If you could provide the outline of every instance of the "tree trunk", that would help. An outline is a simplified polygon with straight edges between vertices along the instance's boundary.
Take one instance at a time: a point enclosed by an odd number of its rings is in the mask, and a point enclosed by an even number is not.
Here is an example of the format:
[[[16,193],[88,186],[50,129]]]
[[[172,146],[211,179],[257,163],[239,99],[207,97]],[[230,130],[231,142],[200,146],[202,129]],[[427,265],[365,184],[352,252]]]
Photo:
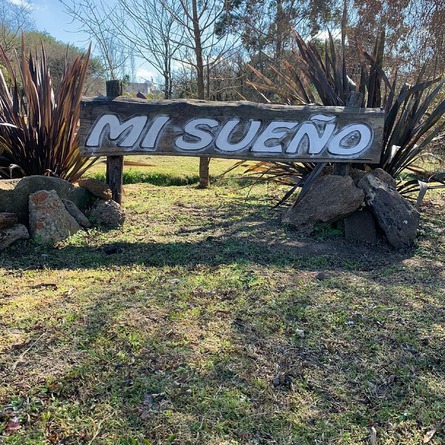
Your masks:
[[[164,72],[164,99],[169,99],[171,98],[169,94],[170,94],[169,76],[168,73]]]
[[[198,99],[205,99],[204,71],[204,67],[201,37],[201,30],[199,26],[199,18],[197,0],[192,0],[193,28],[195,44],[196,67],[197,73],[197,89]],[[209,170],[210,158],[206,157],[200,157],[199,170],[199,188],[209,188]]]
[[[280,60],[283,53],[283,49],[284,29],[285,26],[284,21],[284,17],[282,1],[278,0],[277,3],[277,10],[275,20],[276,28],[277,32],[276,37],[275,59],[276,61]]]

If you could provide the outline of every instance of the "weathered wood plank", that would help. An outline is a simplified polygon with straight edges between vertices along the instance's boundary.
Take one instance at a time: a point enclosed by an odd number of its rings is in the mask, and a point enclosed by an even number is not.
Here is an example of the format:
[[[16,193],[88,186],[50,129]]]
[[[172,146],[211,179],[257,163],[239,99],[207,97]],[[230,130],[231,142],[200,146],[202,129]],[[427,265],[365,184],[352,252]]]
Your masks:
[[[101,99],[86,99],[82,101],[80,134],[82,154],[86,156],[111,156],[137,154],[193,156],[205,156],[240,159],[321,162],[379,162],[383,133],[383,112],[376,109],[350,109],[342,107],[324,107],[312,106],[300,107],[280,105],[258,104],[246,102],[215,102],[179,100],[171,101],[152,101],[118,98],[113,100]]]
[[[106,166],[106,181],[112,192],[112,199],[120,204],[122,203],[123,189],[123,175],[124,159],[123,155],[108,156]],[[106,82],[106,91],[108,99],[113,99],[121,95],[122,95],[122,82],[118,80],[110,80]]]
[[[108,156],[106,166],[106,181],[110,188],[112,192],[112,199],[120,204],[122,203],[123,189],[123,176],[124,156]]]

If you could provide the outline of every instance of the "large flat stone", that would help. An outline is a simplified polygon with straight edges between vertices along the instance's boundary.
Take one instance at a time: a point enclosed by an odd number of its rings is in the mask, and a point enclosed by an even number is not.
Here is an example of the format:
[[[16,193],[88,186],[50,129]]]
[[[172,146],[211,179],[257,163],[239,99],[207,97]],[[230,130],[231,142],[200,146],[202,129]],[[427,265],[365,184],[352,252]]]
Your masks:
[[[283,223],[291,225],[302,232],[309,233],[313,230],[315,224],[334,222],[352,213],[364,204],[364,195],[363,191],[355,186],[350,176],[326,175],[317,179],[311,188],[302,199],[296,202],[286,213],[283,218]]]
[[[0,180],[0,212],[12,212],[17,214],[19,222],[28,225],[29,205],[29,195],[40,190],[55,190],[59,197],[73,201],[79,209],[83,210],[89,207],[92,203],[92,195],[84,188],[75,186],[70,182],[60,178],[35,175],[19,179],[5,180]]]

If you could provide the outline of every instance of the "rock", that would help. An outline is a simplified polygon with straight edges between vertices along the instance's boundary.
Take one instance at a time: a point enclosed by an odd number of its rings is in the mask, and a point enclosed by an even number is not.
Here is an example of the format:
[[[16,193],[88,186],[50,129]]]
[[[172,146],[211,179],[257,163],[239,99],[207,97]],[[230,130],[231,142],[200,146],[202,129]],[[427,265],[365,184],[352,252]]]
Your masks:
[[[420,219],[419,214],[392,186],[388,185],[372,174],[367,174],[359,183],[359,187],[365,191],[365,200],[370,210],[375,217],[391,245],[398,249],[406,248],[412,244],[417,235],[417,231]]]
[[[396,182],[394,178],[388,173],[384,170],[380,168],[379,168],[372,170],[370,173],[377,178],[386,184],[395,189],[396,189]]]
[[[40,190],[55,190],[59,197],[73,201],[79,209],[83,210],[89,207],[92,203],[92,199],[91,195],[86,189],[75,186],[68,181],[60,178],[36,175],[18,179],[4,180],[0,180],[0,212],[12,212],[17,214],[19,222],[26,225],[28,224],[29,210],[29,195]]]
[[[13,243],[18,240],[25,239],[29,239],[29,234],[28,230],[26,226],[21,224],[14,224],[13,226],[0,230],[0,250],[4,249]]]
[[[88,219],[75,204],[74,202],[70,201],[71,200],[62,199],[62,201],[66,209],[73,217],[78,223],[81,227],[87,228],[91,227],[91,223]]]
[[[349,171],[349,175],[350,175],[354,182],[354,183],[356,187],[358,183],[367,173],[366,171],[355,168],[350,167]]]
[[[84,179],[79,179],[77,182],[79,186],[86,189],[93,195],[103,200],[107,201],[112,199],[112,192],[110,188],[107,184],[95,179],[89,178]]]
[[[310,233],[313,229],[314,225],[320,223],[333,222],[350,214],[359,208],[364,202],[364,195],[363,191],[354,186],[353,179],[349,176],[328,175],[320,177],[316,180],[312,187],[301,200],[297,201],[286,213],[283,218],[283,223],[292,225],[299,230],[305,233]]]
[[[396,182],[394,178],[388,173],[384,170],[380,168],[377,168],[369,172],[360,169],[350,168],[349,174],[352,178],[356,187],[363,177],[370,173],[380,179],[380,180],[394,188],[396,188]]]
[[[125,215],[123,207],[116,202],[112,200],[105,201],[98,199],[93,206],[89,214],[90,219],[94,222],[98,224],[110,228],[116,228],[120,226],[124,223],[125,219]]]
[[[345,237],[348,241],[366,243],[374,246],[377,242],[377,231],[373,216],[367,209],[360,209],[346,217],[344,221],[344,231]]]
[[[54,190],[49,191],[43,190],[34,193],[29,196],[29,228],[32,238],[39,242],[47,244],[53,244],[63,240],[80,230],[82,228],[66,209],[62,201]]]
[[[16,214],[15,213],[7,212],[0,212],[0,229],[8,228],[12,226],[18,222],[18,218]]]

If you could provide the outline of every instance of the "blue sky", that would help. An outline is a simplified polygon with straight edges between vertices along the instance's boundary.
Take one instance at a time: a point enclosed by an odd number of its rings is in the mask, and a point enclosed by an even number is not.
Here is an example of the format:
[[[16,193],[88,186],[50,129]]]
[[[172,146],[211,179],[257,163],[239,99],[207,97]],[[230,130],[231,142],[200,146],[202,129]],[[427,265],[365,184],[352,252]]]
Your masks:
[[[71,16],[64,12],[64,8],[59,0],[31,0],[32,10],[32,14],[37,30],[47,32],[52,36],[65,43],[70,43],[84,48],[88,46],[88,36],[77,31],[78,25],[72,22]],[[22,0],[13,0],[16,1],[24,1]]]

